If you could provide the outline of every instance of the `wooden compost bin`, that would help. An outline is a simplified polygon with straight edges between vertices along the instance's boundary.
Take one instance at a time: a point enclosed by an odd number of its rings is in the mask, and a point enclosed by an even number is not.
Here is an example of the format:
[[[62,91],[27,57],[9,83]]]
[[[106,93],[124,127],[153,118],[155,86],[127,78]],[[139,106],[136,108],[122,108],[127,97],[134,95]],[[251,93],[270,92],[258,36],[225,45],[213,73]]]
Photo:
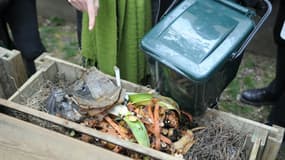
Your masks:
[[[112,136],[81,125],[77,123],[66,120],[28,107],[21,104],[23,98],[31,96],[36,92],[44,81],[49,80],[54,80],[56,73],[61,73],[65,75],[65,79],[73,81],[81,77],[81,76],[86,69],[80,66],[58,59],[57,59],[45,54],[36,60],[37,69],[38,71],[7,101],[0,99],[0,104],[6,109],[20,112],[38,119],[52,123],[82,133],[104,140],[123,147],[132,151],[158,159],[166,160],[177,159],[178,158],[162,152],[133,143]],[[202,117],[197,117],[206,121],[214,118],[218,121],[224,121],[227,125],[236,129],[236,130],[250,135],[246,144],[249,148],[250,155],[246,159],[253,160],[273,160],[276,158],[282,142],[284,130],[283,128],[276,126],[271,127],[254,121],[243,118],[227,113],[216,110],[209,109]],[[123,88],[130,92],[154,92],[151,89],[131,83],[126,81],[122,81]],[[109,76],[112,80],[116,80],[113,77]]]
[[[40,160],[77,160],[81,159],[88,160],[94,160],[92,159],[101,160],[111,159],[122,160],[130,160],[130,158],[123,156],[102,148],[80,141],[74,139],[38,126],[34,125],[7,115],[0,113],[0,154],[1,160]]]
[[[15,50],[10,51],[10,50],[0,47],[0,94],[0,98],[9,98],[27,79],[26,71],[20,52]]]

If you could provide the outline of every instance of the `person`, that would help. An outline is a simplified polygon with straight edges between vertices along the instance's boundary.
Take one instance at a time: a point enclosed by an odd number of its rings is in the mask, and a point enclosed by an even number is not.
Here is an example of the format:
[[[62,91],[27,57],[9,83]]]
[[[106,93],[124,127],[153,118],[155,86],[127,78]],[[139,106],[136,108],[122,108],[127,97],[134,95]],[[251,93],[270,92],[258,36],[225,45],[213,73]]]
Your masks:
[[[99,5],[99,0],[68,0],[69,3],[78,10],[83,12],[86,11],[87,11],[89,20],[88,25],[88,29],[91,30],[94,28],[96,20],[96,16],[98,15]]]
[[[285,121],[284,117],[285,111],[285,72],[284,74],[285,68],[285,40],[281,36],[281,30],[284,26],[285,16],[285,1],[281,0],[279,2],[279,9],[277,15],[277,17],[274,28],[274,40],[277,45],[276,68],[276,72],[275,77],[272,81],[267,87],[255,89],[250,89],[242,92],[240,97],[240,101],[244,103],[256,106],[265,105],[273,105],[273,107],[268,118],[269,123],[281,125],[285,127]]]
[[[146,79],[148,72],[145,57],[139,47],[140,41],[146,32],[164,15],[165,11],[169,11],[169,7],[175,6],[181,2],[181,0],[155,0],[135,1],[119,0],[115,3],[109,0],[100,1],[100,10],[96,12],[96,26],[94,30],[90,30],[90,24],[93,24],[92,18],[89,14],[89,22],[87,15],[83,15],[82,33],[81,36],[82,38],[80,46],[82,50],[82,54],[85,60],[87,65],[94,65],[103,72],[113,75],[113,68],[115,65],[119,67],[121,71],[121,77],[129,81],[142,84],[146,84],[149,82]],[[263,7],[259,0],[241,0],[247,5],[254,7],[261,8]],[[78,0],[68,0],[72,3]],[[74,6],[79,5],[74,3]],[[87,6],[82,4],[81,6]]]
[[[168,5],[172,4],[172,0],[157,0],[133,1],[119,0],[115,3],[109,0],[100,1],[100,8],[98,12],[96,18],[94,30],[90,30],[90,20],[91,16],[83,13],[82,30],[82,38],[81,42],[82,54],[88,65],[94,65],[102,71],[113,76],[113,67],[117,65],[120,69],[122,78],[137,83],[142,83],[147,73],[147,67],[144,55],[140,49],[139,45],[141,39],[147,31],[151,28],[153,19],[152,18],[152,11],[157,10],[157,11],[161,17],[163,10],[166,10]],[[157,9],[161,6],[161,10]],[[70,0],[71,4],[72,0]]]
[[[0,0],[0,46],[10,49],[16,49],[20,51],[22,55],[26,68],[28,76],[30,76],[36,71],[35,67],[34,60],[44,52],[45,48],[41,41],[40,35],[38,29],[38,24],[36,6],[36,0]],[[89,15],[91,15],[90,26],[89,24],[91,30],[94,26],[95,22],[95,18],[99,5],[95,2],[100,2],[97,0],[77,0],[74,6],[78,9],[80,9],[83,11],[88,11]],[[9,26],[11,32],[12,38],[10,38],[8,27]]]
[[[35,0],[24,0],[18,1],[14,0],[10,0],[5,3],[1,3],[1,7],[0,24],[1,27],[0,38],[3,46],[10,49],[14,48],[19,50],[22,54],[23,59],[26,65],[27,71],[29,76],[35,72],[35,66],[33,60],[46,50],[41,42],[40,37],[38,30],[38,23],[37,18],[36,5]],[[8,28],[7,24],[8,24],[12,34],[13,38],[13,43],[9,35]]]

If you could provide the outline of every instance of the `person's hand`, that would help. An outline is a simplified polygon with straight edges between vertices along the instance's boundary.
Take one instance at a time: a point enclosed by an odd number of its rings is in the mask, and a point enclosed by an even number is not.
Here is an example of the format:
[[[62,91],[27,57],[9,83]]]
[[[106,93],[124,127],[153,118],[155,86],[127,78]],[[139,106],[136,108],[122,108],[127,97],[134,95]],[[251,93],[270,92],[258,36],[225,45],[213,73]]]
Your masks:
[[[89,30],[92,30],[94,28],[95,24],[95,20],[98,13],[99,5],[99,0],[68,0],[69,3],[77,9],[81,11],[86,11],[88,12],[89,22]]]

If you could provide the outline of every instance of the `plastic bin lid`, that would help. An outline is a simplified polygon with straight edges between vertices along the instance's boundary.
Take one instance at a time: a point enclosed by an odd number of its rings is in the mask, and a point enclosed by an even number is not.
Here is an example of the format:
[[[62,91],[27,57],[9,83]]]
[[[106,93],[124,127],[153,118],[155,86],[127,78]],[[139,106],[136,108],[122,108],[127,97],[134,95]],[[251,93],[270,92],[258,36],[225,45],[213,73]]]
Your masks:
[[[180,4],[157,24],[141,41],[141,46],[145,53],[190,79],[196,81],[201,81],[210,77],[219,66],[239,48],[241,44],[247,37],[254,26],[254,22],[244,13],[217,0],[185,0]]]

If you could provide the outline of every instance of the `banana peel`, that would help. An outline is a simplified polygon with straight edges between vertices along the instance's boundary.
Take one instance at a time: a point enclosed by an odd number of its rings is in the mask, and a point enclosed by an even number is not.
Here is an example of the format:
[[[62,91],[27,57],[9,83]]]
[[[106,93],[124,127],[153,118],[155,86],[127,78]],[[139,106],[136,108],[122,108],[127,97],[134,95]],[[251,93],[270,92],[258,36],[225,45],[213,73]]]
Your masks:
[[[146,103],[147,105],[148,101],[150,104],[150,102],[153,97],[153,95],[148,93],[130,93],[132,94],[128,94],[129,99],[129,103],[130,102],[134,104]]]
[[[144,125],[137,117],[132,115],[127,115],[129,116],[125,116],[123,119],[127,124],[128,126],[131,130],[134,136],[139,144],[148,147],[150,147],[150,142],[148,134],[146,129]]]
[[[134,136],[138,143],[144,146],[149,147],[150,147],[150,142],[147,131],[143,123],[135,116],[131,113],[125,105],[117,105],[107,112],[109,113],[116,116],[121,118],[125,121],[132,132]]]
[[[180,113],[179,105],[172,99],[168,97],[146,93],[136,93],[128,95],[129,97],[129,102],[130,102],[136,106],[144,106],[148,105],[152,103],[152,99],[154,98],[158,100],[158,102],[157,102],[160,106],[165,108],[169,110],[175,110],[178,114],[180,118],[181,114],[181,111]]]

